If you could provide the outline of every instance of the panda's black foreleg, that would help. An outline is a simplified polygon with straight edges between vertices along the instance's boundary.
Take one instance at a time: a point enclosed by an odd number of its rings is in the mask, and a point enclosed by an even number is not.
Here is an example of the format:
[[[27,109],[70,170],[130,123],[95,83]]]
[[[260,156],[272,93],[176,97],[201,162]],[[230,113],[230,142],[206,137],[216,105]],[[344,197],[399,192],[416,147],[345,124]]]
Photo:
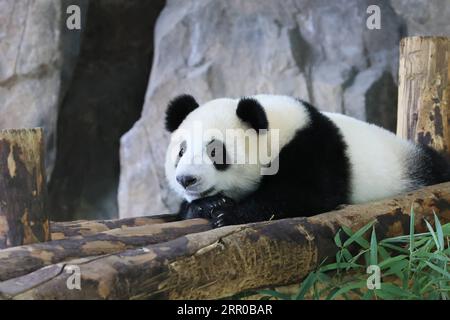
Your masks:
[[[232,225],[269,220],[275,217],[275,211],[266,202],[255,199],[247,199],[239,203],[236,202],[232,199],[222,195],[215,195],[215,196],[203,198],[195,200],[190,203],[186,202],[183,203],[180,210],[179,215],[181,219],[185,219],[202,218],[210,220],[211,224],[214,228],[220,227],[228,225]]]
[[[274,192],[260,193],[252,195],[238,202],[220,194],[195,200],[190,203],[186,202],[180,211],[180,215],[182,219],[202,218],[209,220],[214,228],[230,225],[241,224],[279,219],[288,217],[290,213],[294,212],[299,213],[300,209],[298,205],[305,202],[297,195],[291,195],[287,196],[286,192],[282,193],[278,193],[278,197],[274,198]],[[298,199],[294,201],[288,199]]]

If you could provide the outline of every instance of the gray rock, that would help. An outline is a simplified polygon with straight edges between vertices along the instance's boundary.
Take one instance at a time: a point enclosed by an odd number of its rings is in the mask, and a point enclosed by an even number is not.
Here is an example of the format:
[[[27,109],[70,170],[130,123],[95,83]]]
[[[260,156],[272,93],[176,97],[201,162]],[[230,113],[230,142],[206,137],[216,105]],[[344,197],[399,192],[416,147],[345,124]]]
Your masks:
[[[45,131],[47,158],[47,172],[49,177],[53,167],[55,156],[55,133],[58,105],[63,84],[61,79],[63,72],[66,76],[65,79],[69,79],[74,63],[66,59],[67,55],[64,49],[64,43],[71,42],[72,54],[76,54],[76,49],[79,45],[76,32],[70,34],[64,31],[65,7],[66,0],[41,0],[37,1],[21,0],[0,0],[0,128],[43,127]],[[85,1],[71,1],[70,3],[79,4]]]
[[[418,35],[431,36],[450,36],[450,0],[429,0],[425,1],[421,0],[391,0],[392,6],[396,13],[403,18],[407,33],[410,36]]]
[[[383,124],[392,129],[391,124],[382,122],[392,115],[393,102],[383,97],[395,91],[395,83],[398,59],[398,45],[401,35],[401,21],[394,12],[388,1],[377,1],[382,10],[383,28],[379,30],[367,30],[366,25],[366,10],[372,1],[347,0],[333,1],[301,0],[279,1],[267,0],[221,1],[169,0],[158,21],[155,36],[155,53],[142,116],[132,129],[121,138],[121,174],[119,190],[119,208],[121,217],[157,214],[176,210],[180,201],[168,190],[164,175],[164,160],[168,137],[163,127],[164,112],[168,101],[179,93],[191,93],[201,102],[224,96],[236,97],[258,93],[272,93],[298,96],[311,102],[323,110],[341,112],[363,119]]]

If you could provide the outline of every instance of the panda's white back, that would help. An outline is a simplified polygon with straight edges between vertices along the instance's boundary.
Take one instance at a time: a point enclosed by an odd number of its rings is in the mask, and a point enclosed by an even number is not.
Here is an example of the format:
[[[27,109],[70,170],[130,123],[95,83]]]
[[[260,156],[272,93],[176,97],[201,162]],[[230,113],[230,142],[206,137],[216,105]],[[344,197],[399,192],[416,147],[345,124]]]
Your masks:
[[[418,181],[413,181],[408,172],[409,163],[417,151],[417,147],[412,143],[398,137],[393,133],[374,125],[340,114],[323,112],[323,114],[333,121],[340,130],[347,145],[347,153],[351,167],[351,192],[350,199],[352,203],[360,203],[384,198],[396,194],[402,193],[417,187]]]

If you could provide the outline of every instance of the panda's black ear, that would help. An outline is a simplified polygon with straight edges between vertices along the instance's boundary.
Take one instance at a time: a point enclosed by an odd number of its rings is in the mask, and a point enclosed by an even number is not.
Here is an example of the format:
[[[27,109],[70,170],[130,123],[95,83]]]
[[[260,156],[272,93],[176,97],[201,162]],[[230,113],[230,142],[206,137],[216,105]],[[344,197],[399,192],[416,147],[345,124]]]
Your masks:
[[[237,116],[243,121],[249,124],[253,129],[257,130],[264,129],[268,129],[268,122],[266,114],[264,109],[258,101],[252,98],[242,98],[239,102],[236,111]]]
[[[194,97],[190,95],[184,94],[185,95],[180,95],[175,98],[169,102],[166,112],[165,125],[166,129],[170,132],[175,131],[187,116],[190,113],[194,110],[199,106]]]

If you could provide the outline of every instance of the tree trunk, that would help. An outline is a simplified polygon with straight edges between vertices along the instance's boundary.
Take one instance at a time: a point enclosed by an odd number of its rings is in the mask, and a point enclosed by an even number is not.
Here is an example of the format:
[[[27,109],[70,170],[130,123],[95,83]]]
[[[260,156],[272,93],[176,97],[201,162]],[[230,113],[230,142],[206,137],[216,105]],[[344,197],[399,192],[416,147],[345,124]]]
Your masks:
[[[195,234],[190,234],[173,240],[115,254],[48,266],[33,273],[0,283],[0,297],[19,299],[147,299],[151,298],[188,299],[212,299],[226,297],[246,290],[298,282],[327,257],[334,256],[337,251],[333,238],[339,227],[346,226],[355,230],[376,219],[377,239],[409,233],[410,210],[413,206],[415,213],[415,228],[418,233],[426,230],[424,220],[433,221],[433,210],[440,218],[442,223],[450,222],[450,182],[438,185],[427,187],[404,195],[368,204],[352,205],[339,210],[307,218],[295,218],[236,226],[230,226]],[[66,267],[73,264],[80,268],[81,290],[69,290],[67,284],[72,274]]]
[[[169,241],[187,234],[205,231],[211,229],[209,222],[202,219],[193,219],[177,222],[145,225],[134,227],[128,227],[121,229],[114,229],[107,231],[84,237],[80,236],[47,242],[15,247],[3,250],[0,250],[0,281],[2,281],[29,273],[45,266],[70,259],[114,253],[120,252],[131,248],[135,248],[157,243]]]
[[[44,152],[43,133],[42,129],[23,129],[19,130],[0,130],[0,248],[15,246],[50,240],[49,223],[46,207],[46,182],[44,162]]]
[[[450,130],[449,126],[450,116],[450,38],[442,37],[427,37],[418,36],[401,39],[400,48],[399,84],[398,105],[398,116],[397,135],[429,146],[450,156]]]
[[[132,227],[172,222],[178,220],[177,215],[166,214],[162,215],[131,218],[108,220],[82,220],[66,222],[51,222],[50,227],[52,240],[59,240],[75,236],[87,236],[118,228],[128,227]]]

